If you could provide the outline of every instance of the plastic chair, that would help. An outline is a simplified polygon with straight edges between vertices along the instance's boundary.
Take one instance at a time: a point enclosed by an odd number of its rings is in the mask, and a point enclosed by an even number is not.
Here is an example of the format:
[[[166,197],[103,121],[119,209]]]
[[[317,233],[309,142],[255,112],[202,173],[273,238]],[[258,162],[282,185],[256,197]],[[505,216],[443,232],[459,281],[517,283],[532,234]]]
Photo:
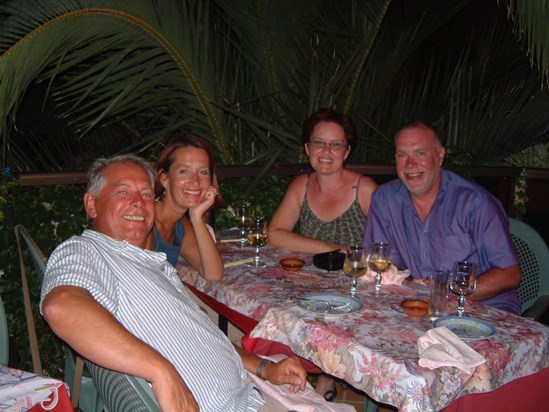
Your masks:
[[[534,319],[538,321],[549,307],[549,251],[542,237],[530,226],[523,222],[510,218],[510,231],[518,258],[520,263],[521,275],[521,282],[517,288],[517,292],[521,305],[522,316]]]
[[[104,368],[98,365],[86,360],[85,363],[95,383],[99,393],[106,405],[106,409],[110,412],[160,412],[160,408],[157,401],[150,384],[143,379]]]
[[[9,358],[9,339],[8,334],[7,319],[2,299],[0,298],[0,366],[8,366]]]
[[[27,269],[25,262],[23,251],[25,250],[31,255],[35,270],[38,277],[38,285],[41,286],[46,267],[47,259],[23,225],[16,225],[14,229],[17,241],[19,252],[22,288],[31,354],[33,365],[34,373],[38,375],[42,375],[42,368],[30,295],[27,274]],[[85,412],[101,412],[103,409],[103,403],[90,377],[83,376],[83,360],[77,355],[67,345],[63,345],[65,356],[64,381],[69,384],[71,396],[71,400],[74,407],[78,407]]]

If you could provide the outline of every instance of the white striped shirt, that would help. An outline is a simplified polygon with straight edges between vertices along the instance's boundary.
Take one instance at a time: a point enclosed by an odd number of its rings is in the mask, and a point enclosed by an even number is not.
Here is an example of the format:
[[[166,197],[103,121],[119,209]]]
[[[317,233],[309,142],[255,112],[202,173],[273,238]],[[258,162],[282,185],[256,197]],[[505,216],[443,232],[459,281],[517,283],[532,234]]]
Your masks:
[[[246,374],[240,357],[229,340],[192,301],[173,268],[166,260],[165,254],[141,249],[125,241],[115,240],[96,231],[86,230],[82,235],[73,237],[59,245],[49,259],[43,283],[41,302],[46,294],[55,287],[66,285],[81,287],[89,291],[98,302],[113,314],[122,325],[134,335],[154,348],[174,365],[195,397],[202,411],[256,411],[263,405],[263,398],[253,385],[245,383]]]

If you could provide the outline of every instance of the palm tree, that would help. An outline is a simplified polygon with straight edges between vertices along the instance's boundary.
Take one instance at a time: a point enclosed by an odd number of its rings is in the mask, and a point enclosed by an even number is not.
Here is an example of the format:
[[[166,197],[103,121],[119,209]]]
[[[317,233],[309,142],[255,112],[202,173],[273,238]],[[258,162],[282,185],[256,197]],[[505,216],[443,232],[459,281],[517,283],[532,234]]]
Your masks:
[[[526,36],[537,71],[517,41],[504,9],[494,0],[416,0],[334,1],[206,0],[3,0],[0,39],[0,140],[2,144],[2,163],[18,170],[53,170],[83,168],[96,155],[132,151],[151,158],[174,130],[187,129],[211,142],[221,163],[229,164],[289,162],[303,161],[298,138],[300,121],[317,108],[329,106],[353,114],[361,137],[352,162],[391,162],[391,136],[404,122],[418,118],[431,121],[444,133],[449,151],[462,163],[478,164],[496,159],[549,139],[547,91],[540,86],[547,80],[547,30],[542,23],[545,14],[528,7],[536,0],[505,0],[505,4],[520,28],[535,28]],[[481,3],[482,21],[471,25],[471,8],[478,12]]]

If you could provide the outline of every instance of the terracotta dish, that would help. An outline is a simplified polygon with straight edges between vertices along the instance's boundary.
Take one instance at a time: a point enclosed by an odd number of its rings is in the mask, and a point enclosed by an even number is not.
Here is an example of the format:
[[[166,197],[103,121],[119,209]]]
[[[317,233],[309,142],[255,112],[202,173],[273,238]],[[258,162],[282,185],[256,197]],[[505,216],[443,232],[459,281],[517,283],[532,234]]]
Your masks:
[[[305,264],[305,261],[301,259],[297,258],[287,258],[280,260],[280,264],[283,268],[284,269],[289,272],[297,272],[301,270]]]
[[[400,306],[405,313],[409,316],[414,317],[421,317],[425,316],[428,312],[429,306],[429,302],[425,300],[419,299],[405,299],[401,302]]]

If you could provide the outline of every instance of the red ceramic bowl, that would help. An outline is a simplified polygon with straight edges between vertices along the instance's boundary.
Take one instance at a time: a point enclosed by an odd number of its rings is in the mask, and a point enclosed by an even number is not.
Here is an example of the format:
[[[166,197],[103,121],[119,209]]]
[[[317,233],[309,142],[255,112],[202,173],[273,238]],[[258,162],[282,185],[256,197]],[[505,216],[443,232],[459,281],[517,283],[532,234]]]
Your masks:
[[[405,313],[409,316],[414,317],[421,317],[425,316],[428,312],[429,306],[429,302],[425,300],[419,299],[405,299],[401,302],[400,306]]]
[[[287,258],[280,260],[280,264],[283,268],[284,269],[289,272],[297,272],[301,270],[305,264],[305,261],[301,259],[297,258]]]

